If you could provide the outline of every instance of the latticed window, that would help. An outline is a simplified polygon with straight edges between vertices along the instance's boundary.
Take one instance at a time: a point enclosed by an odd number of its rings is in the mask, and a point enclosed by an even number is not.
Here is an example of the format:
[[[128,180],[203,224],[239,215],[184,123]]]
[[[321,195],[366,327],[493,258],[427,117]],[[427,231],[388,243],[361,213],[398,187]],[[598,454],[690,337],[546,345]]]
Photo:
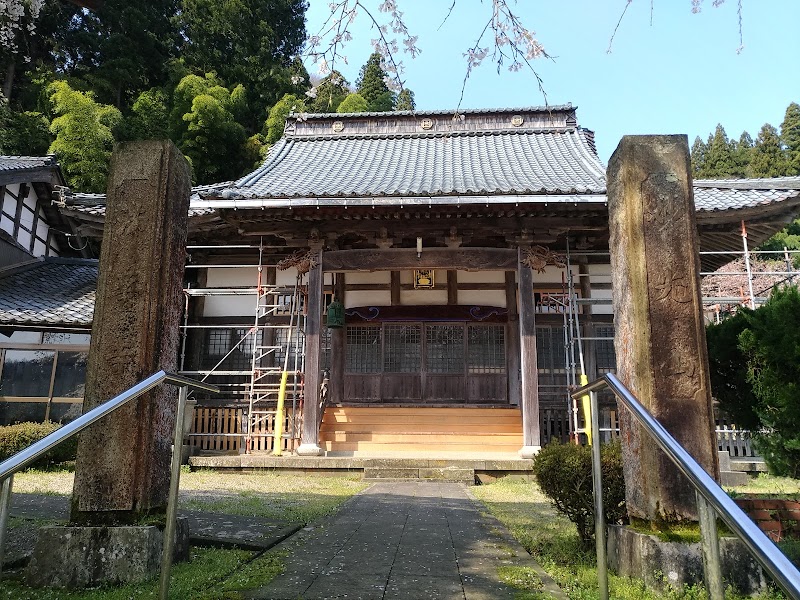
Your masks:
[[[537,357],[539,377],[539,390],[542,403],[563,403],[566,396],[567,376],[564,331],[563,327],[536,327],[537,347]]]
[[[382,367],[381,328],[373,326],[350,326],[346,328],[346,371],[353,373],[379,373]]]
[[[241,328],[209,329],[206,333],[203,360],[203,368],[209,369],[215,367],[219,370],[242,371],[251,369],[253,349],[255,342],[254,336],[248,327]],[[224,356],[224,362],[217,366]]]
[[[410,373],[419,371],[421,362],[421,333],[422,327],[418,325],[398,325],[384,325],[385,347],[383,364],[385,372],[396,373]]]
[[[594,337],[599,338],[608,338],[595,341],[595,354],[598,374],[611,373],[616,373],[616,358],[614,344],[614,329],[613,325],[595,325],[594,330]]]
[[[506,362],[505,345],[505,327],[501,325],[485,326],[469,325],[468,330],[467,371],[472,374],[489,373],[505,373]]]
[[[460,325],[427,325],[426,330],[426,370],[430,373],[464,373],[464,328]]]

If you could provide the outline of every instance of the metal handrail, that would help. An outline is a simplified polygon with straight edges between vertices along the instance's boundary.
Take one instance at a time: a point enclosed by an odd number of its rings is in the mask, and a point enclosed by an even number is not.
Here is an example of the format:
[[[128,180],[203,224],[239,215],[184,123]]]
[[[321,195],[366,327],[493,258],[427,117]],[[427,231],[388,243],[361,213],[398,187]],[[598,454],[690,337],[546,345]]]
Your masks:
[[[706,581],[710,597],[714,599],[723,597],[722,580],[719,561],[719,547],[714,513],[708,508],[713,508],[732,532],[740,538],[756,560],[769,574],[784,593],[796,600],[800,600],[800,572],[789,560],[691,455],[686,450],[650,413],[614,374],[607,374],[570,394],[575,400],[589,393],[591,400],[591,417],[592,439],[597,441],[592,445],[596,535],[601,598],[608,599],[607,569],[605,538],[605,522],[603,514],[597,391],[608,387],[690,482],[696,491],[705,559]]]
[[[179,485],[181,454],[180,450],[183,439],[183,418],[189,388],[219,393],[217,386],[161,370],[107,401],[90,410],[84,414],[4,461],[0,465],[0,551],[0,574],[2,570],[4,549],[14,474],[30,465],[51,450],[99,420],[162,383],[180,386],[171,468],[170,488],[163,541],[162,562],[159,597],[165,600],[168,596],[169,578],[171,567],[177,516],[177,497]]]

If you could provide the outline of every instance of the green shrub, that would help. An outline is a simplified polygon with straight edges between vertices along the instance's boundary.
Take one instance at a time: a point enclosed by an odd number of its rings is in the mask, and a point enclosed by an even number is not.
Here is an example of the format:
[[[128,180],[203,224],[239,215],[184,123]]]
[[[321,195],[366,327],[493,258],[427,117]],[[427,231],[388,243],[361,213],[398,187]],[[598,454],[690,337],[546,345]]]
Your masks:
[[[3,461],[61,427],[58,423],[48,421],[43,423],[26,422],[5,426],[0,426],[0,461]],[[37,462],[37,466],[61,463],[75,459],[77,444],[77,438],[73,437],[51,451]]]
[[[591,447],[571,444],[552,443],[542,448],[534,459],[533,466],[534,475],[540,488],[552,501],[556,509],[576,525],[579,537],[584,546],[590,546],[594,538],[594,511],[591,463]],[[626,518],[624,482],[620,442],[616,442],[601,446],[601,461],[603,485],[603,499],[607,522],[616,523]]]

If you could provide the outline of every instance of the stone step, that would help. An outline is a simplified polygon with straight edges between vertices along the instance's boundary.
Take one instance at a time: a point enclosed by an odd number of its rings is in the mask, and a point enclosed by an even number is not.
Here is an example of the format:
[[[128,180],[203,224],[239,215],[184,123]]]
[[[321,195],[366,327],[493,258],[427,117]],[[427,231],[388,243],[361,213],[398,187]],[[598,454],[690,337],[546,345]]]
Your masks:
[[[415,467],[365,466],[363,478],[364,481],[404,481],[409,480],[458,482],[473,485],[475,480],[475,469],[455,467]]]

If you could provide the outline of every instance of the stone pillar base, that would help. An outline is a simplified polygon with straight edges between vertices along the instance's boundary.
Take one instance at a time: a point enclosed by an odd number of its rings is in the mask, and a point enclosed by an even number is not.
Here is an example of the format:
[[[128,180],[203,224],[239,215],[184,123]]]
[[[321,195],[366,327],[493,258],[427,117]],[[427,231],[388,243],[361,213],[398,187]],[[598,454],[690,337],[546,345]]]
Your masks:
[[[541,450],[541,446],[524,446],[518,451],[518,455],[522,458],[530,459],[534,458],[537,453]]]
[[[26,583],[32,587],[83,588],[106,584],[115,585],[138,582],[153,578],[159,574],[163,541],[163,530],[153,526],[91,527],[51,526],[40,529],[36,545],[25,573]],[[174,562],[185,561],[189,559],[189,533],[188,520],[181,516],[177,521]]]
[[[679,589],[684,585],[703,584],[704,576],[701,543],[664,542],[653,535],[638,532],[623,526],[608,526],[608,567],[618,575],[643,579],[647,586],[663,591],[668,587]],[[738,538],[720,538],[720,551],[722,574],[725,586],[732,585],[744,594],[751,595],[767,590],[767,580],[761,568]]]
[[[301,444],[296,450],[296,454],[299,456],[322,456],[325,452],[316,444]]]

